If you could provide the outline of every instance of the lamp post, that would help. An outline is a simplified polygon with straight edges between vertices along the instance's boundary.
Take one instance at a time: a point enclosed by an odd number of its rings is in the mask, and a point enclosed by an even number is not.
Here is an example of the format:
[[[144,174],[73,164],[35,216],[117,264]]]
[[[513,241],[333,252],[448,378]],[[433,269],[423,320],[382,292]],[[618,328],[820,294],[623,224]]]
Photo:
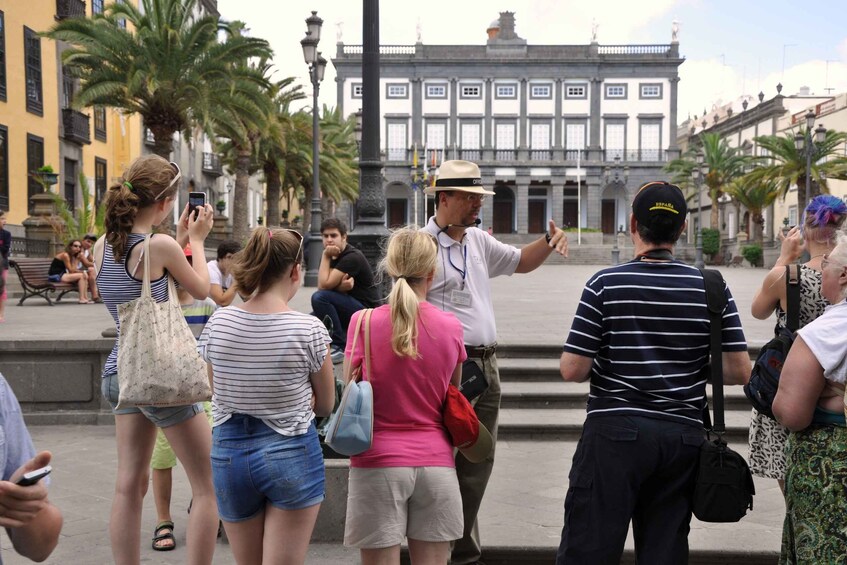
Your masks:
[[[815,112],[810,110],[805,116],[806,124],[806,130],[802,133],[797,133],[794,139],[796,148],[799,152],[803,152],[806,158],[805,179],[805,205],[808,206],[811,198],[811,168],[813,155],[817,152],[818,146],[825,141],[827,131],[821,123],[814,131],[814,138],[811,133],[815,122]]]
[[[695,244],[695,267],[699,269],[704,268],[702,233],[702,184],[703,178],[708,170],[708,165],[704,163],[704,155],[701,149],[696,155],[696,167],[693,171],[692,178],[698,191],[698,221]]]
[[[605,180],[607,184],[619,184],[624,188],[628,180],[629,169],[628,165],[623,167],[623,178],[620,177],[620,165],[621,159],[620,155],[616,155],[612,167],[606,167],[605,172]],[[616,265],[620,263],[620,250],[618,244],[618,235],[616,230],[611,255],[611,264]],[[617,217],[615,222],[617,225]]]
[[[320,225],[322,223],[321,194],[319,179],[319,126],[318,103],[320,84],[323,80],[327,61],[317,50],[323,20],[317,16],[317,11],[312,11],[311,16],[306,19],[307,29],[306,35],[300,42],[302,47],[305,61],[309,68],[310,81],[313,87],[313,121],[312,125],[313,145],[313,180],[311,210],[310,235],[308,246],[308,269],[305,276],[304,285],[309,286],[317,286],[318,274],[322,252]]]

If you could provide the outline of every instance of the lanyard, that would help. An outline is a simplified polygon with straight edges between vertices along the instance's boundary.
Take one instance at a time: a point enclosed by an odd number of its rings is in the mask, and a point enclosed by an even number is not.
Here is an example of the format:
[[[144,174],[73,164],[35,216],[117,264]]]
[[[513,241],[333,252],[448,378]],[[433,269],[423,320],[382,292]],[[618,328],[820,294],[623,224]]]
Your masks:
[[[452,261],[452,245],[447,248],[448,260],[450,264],[461,276],[461,290],[464,290],[465,282],[467,274],[467,248],[464,244],[460,244],[462,249],[463,263],[463,269],[458,268]]]

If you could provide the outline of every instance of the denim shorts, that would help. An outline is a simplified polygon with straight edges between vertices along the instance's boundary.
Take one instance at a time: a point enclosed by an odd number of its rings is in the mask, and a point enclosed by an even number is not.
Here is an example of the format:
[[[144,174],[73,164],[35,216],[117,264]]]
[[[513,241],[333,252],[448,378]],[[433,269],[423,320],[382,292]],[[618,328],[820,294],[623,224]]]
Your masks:
[[[119,385],[118,374],[103,376],[101,384],[101,394],[109,403],[114,415],[123,415],[141,413],[159,428],[163,428],[175,425],[187,420],[204,411],[202,403],[196,403],[192,405],[169,407],[127,407],[116,409],[119,397]]]
[[[319,504],[325,498],[325,477],[323,456],[314,422],[306,433],[296,436],[283,436],[257,418],[242,414],[234,414],[225,422],[213,428],[213,439],[211,461],[219,514],[223,521],[234,522],[247,520],[261,513],[267,503],[283,510],[298,510]]]

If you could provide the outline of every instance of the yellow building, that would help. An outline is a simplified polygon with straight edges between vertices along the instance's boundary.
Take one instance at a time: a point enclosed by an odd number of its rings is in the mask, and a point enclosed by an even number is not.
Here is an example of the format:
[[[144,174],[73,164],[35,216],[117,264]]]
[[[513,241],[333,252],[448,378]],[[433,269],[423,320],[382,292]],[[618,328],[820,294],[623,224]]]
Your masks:
[[[61,52],[67,46],[63,43],[41,37],[37,34],[47,30],[58,20],[71,17],[91,16],[93,12],[102,12],[103,4],[112,0],[37,0],[19,1],[0,0],[0,209],[8,210],[9,229],[23,235],[19,227],[29,214],[29,197],[43,189],[31,173],[48,164],[58,176],[52,190],[63,195],[71,207],[81,206],[82,197],[79,175],[84,173],[93,196],[99,200],[113,180],[119,176],[130,160],[141,153],[142,130],[138,116],[125,117],[115,110],[103,108],[76,110],[71,107],[78,81],[64,73],[61,64]]]

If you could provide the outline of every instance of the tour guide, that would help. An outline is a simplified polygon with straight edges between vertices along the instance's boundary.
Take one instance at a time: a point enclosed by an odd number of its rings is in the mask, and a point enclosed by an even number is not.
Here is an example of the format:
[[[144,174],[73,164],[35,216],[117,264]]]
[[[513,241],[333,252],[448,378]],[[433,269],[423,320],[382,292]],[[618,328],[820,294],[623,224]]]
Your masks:
[[[473,402],[478,419],[490,431],[496,446],[497,428],[501,391],[495,354],[496,344],[496,331],[489,279],[497,276],[531,272],[541,265],[554,249],[567,258],[568,243],[565,233],[549,220],[549,233],[520,249],[501,243],[485,231],[474,228],[480,224],[479,213],[485,196],[495,194],[483,187],[479,166],[468,161],[453,160],[442,163],[435,186],[425,188],[426,194],[435,194],[436,213],[424,229],[438,239],[438,264],[434,281],[427,295],[427,300],[442,310],[453,313],[462,323],[467,356],[481,368],[488,386]],[[456,467],[462,498],[464,518],[463,538],[455,543],[450,562],[455,565],[477,563],[482,555],[476,517],[493,467],[494,453],[493,448],[488,458],[479,464],[471,463],[459,454],[456,458]]]

